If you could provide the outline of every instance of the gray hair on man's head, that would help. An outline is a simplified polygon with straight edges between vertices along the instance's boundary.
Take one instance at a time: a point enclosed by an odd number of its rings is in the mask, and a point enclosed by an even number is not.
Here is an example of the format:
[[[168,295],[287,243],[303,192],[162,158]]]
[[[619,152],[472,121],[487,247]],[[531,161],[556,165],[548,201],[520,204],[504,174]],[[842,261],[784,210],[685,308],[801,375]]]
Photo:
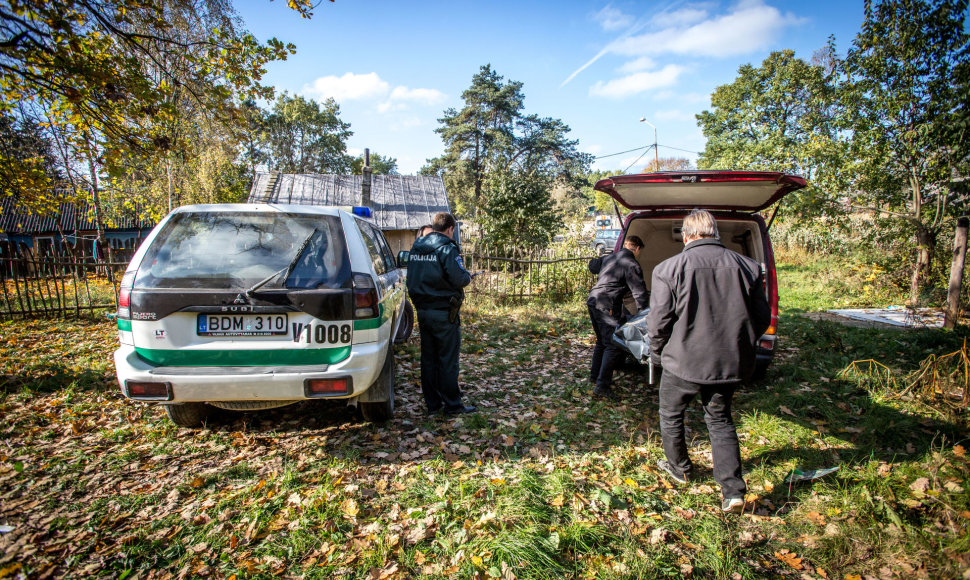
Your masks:
[[[710,238],[719,239],[719,234],[717,225],[714,216],[706,210],[700,209],[695,209],[683,220],[682,229],[682,234],[684,238]]]

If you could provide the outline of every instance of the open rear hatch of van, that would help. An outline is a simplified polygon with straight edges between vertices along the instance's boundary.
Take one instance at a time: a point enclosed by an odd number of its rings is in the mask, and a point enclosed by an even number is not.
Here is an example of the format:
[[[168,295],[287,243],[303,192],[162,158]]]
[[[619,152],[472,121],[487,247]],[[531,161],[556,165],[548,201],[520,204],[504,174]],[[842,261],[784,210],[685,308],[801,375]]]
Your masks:
[[[683,209],[701,208],[711,210],[728,210],[752,212],[767,208],[786,195],[807,185],[803,178],[776,172],[734,171],[680,171],[616,176],[598,181],[594,189],[606,193],[628,209],[636,210]]]
[[[637,235],[645,245],[638,258],[644,273],[645,282],[650,290],[652,270],[661,262],[682,251],[683,243],[681,228],[683,219],[693,208],[712,210],[719,223],[721,241],[726,247],[761,263],[765,274],[765,288],[772,314],[772,326],[758,342],[758,368],[763,370],[771,360],[778,317],[777,281],[773,265],[773,257],[764,220],[755,213],[771,206],[786,195],[807,185],[803,178],[775,172],[731,171],[680,171],[616,176],[596,182],[595,189],[608,194],[625,207],[635,212],[628,217],[624,225],[624,235]],[[644,360],[649,340],[642,315],[618,330],[615,340],[639,360]]]

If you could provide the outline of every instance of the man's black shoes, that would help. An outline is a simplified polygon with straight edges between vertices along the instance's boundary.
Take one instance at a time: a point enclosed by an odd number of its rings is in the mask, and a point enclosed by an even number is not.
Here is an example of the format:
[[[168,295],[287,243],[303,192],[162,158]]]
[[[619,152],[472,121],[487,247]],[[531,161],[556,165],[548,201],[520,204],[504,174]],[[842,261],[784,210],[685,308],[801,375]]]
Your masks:
[[[689,476],[685,473],[679,473],[666,459],[662,459],[657,462],[658,467],[664,471],[671,479],[680,484],[688,484]]]
[[[449,407],[444,409],[443,413],[448,416],[455,415],[473,413],[477,411],[476,406],[466,405],[456,407]]]
[[[599,398],[606,399],[612,401],[617,401],[621,398],[610,388],[604,388],[596,387],[593,392],[593,398]]]

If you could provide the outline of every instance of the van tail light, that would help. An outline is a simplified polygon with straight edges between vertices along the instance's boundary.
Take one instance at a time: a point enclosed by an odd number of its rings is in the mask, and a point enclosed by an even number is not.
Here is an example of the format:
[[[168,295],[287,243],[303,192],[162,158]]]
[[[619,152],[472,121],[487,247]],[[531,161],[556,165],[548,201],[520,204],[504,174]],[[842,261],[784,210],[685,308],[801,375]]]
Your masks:
[[[353,279],[354,309],[354,315],[355,319],[375,318],[379,316],[379,300],[376,286],[371,276],[364,274],[354,274]]]
[[[352,377],[340,377],[342,378],[318,379],[308,379],[304,381],[304,393],[307,398],[347,395],[352,392]]]
[[[777,327],[779,320],[779,300],[777,278],[774,262],[773,251],[769,240],[765,234],[766,262],[762,264],[763,272],[763,278],[767,297],[770,309],[770,325],[759,342],[760,347],[767,350],[773,350],[777,331]]]
[[[124,274],[119,288],[118,303],[118,310],[117,314],[118,318],[126,319],[130,319],[130,296],[133,285],[133,281],[136,273],[132,271]]]

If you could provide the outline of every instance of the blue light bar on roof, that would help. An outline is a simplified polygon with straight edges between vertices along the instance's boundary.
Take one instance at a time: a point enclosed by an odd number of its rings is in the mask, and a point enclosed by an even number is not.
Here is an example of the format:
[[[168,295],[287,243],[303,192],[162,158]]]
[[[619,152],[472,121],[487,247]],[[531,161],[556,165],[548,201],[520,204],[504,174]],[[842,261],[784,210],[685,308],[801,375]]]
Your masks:
[[[363,206],[354,206],[352,209],[352,214],[364,218],[371,218],[373,213],[371,208]]]

